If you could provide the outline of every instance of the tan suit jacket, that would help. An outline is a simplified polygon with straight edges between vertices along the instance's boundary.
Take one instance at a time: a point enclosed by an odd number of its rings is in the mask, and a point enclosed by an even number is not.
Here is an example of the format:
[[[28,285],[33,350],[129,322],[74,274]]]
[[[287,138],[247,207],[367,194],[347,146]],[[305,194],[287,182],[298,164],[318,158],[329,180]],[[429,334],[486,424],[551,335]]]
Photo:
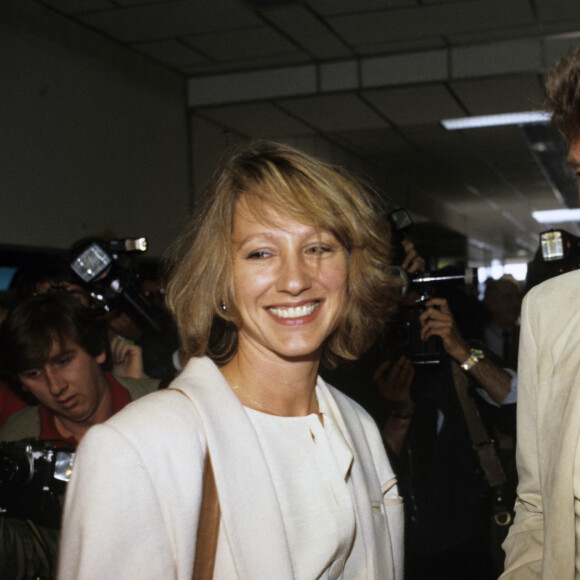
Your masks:
[[[536,579],[573,580],[575,576],[575,523],[573,481],[575,454],[580,428],[580,270],[551,279],[535,288],[526,296],[523,304],[518,373],[518,433],[517,460],[519,480],[515,521],[504,544],[506,552],[506,568],[501,580],[531,580]]]

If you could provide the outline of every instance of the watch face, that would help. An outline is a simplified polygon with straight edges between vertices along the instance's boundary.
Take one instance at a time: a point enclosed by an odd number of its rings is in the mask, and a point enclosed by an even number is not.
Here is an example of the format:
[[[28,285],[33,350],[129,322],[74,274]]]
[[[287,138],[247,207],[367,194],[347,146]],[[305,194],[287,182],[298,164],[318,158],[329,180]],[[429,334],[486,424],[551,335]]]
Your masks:
[[[462,369],[467,371],[473,367],[476,363],[485,358],[485,355],[483,351],[478,349],[472,349],[469,358],[465,362],[460,365]]]

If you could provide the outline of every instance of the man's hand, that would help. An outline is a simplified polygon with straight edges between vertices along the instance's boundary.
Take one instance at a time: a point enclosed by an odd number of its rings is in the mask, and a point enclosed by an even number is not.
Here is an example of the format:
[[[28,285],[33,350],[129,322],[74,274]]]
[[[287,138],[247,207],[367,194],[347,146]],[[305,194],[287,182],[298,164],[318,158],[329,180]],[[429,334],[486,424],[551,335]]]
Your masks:
[[[435,298],[426,302],[427,309],[420,315],[419,319],[422,326],[421,333],[422,340],[426,340],[430,337],[435,335],[441,337],[446,352],[460,364],[467,360],[471,353],[469,346],[462,337],[456,325],[446,300],[441,298]],[[472,367],[469,372],[482,388],[486,390],[495,403],[501,405],[505,398],[511,391],[511,375],[486,358]]]
[[[384,441],[391,451],[397,455],[400,454],[409,428],[414,410],[414,404],[412,400],[410,391],[414,373],[410,360],[403,356],[394,362],[385,361],[377,368],[373,375],[373,380],[386,400],[390,402],[390,412],[381,430]]]
[[[373,380],[384,398],[392,404],[392,408],[402,415],[406,415],[412,413],[414,406],[411,397],[410,390],[414,374],[413,366],[408,358],[401,356],[398,360],[393,363],[390,361],[384,361],[375,371],[373,375]]]
[[[439,336],[442,340],[444,349],[449,355],[460,363],[462,363],[470,356],[470,350],[469,346],[460,334],[446,300],[442,298],[433,298],[426,302],[426,310],[420,315],[419,320],[421,324],[421,340],[426,341],[432,336]]]
[[[147,375],[144,373],[141,347],[116,334],[111,340],[110,343],[113,366],[112,372],[120,377],[135,378],[147,378]]]
[[[403,262],[401,266],[408,274],[413,274],[419,271],[423,271],[425,267],[425,261],[417,252],[414,246],[409,240],[404,240],[401,242],[405,251],[405,256]]]

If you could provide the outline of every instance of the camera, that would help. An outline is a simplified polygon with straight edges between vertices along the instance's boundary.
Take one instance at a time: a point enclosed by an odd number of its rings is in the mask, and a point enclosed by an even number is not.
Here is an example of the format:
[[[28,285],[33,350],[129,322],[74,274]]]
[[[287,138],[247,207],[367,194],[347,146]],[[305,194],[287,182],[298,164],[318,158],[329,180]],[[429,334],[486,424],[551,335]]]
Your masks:
[[[54,442],[35,439],[25,439],[14,442],[0,442],[0,513],[6,516],[33,520],[37,523],[51,527],[59,527],[62,509],[61,499],[70,477],[75,454],[73,449],[59,445]]]
[[[454,287],[477,283],[477,271],[473,268],[463,270],[450,267],[427,273],[419,272],[408,274],[401,266],[405,256],[403,242],[413,224],[411,217],[405,209],[399,208],[389,213],[388,218],[391,228],[391,243],[393,250],[393,273],[400,280],[401,296],[402,303],[397,314],[389,327],[385,347],[393,359],[401,355],[408,357],[414,365],[429,365],[441,363],[444,351],[440,336],[432,336],[426,342],[421,339],[421,325],[418,318],[425,309],[425,303],[432,298],[446,295]]]
[[[425,309],[425,303],[432,298],[444,296],[453,288],[476,283],[477,279],[477,271],[473,268],[464,269],[446,268],[432,272],[409,274],[400,267],[395,267],[396,274],[402,281],[402,295],[412,299],[412,303],[407,305],[402,304],[392,324],[389,328],[390,343],[391,347],[398,355],[403,354],[409,358],[414,365],[425,365],[440,364],[444,351],[440,336],[432,336],[426,342],[421,339],[421,325],[418,318]]]
[[[540,244],[533,258],[528,264],[525,286],[525,293],[538,284],[546,280],[580,268],[580,238],[564,230],[550,229],[539,234]]]
[[[580,266],[580,239],[564,230],[548,230],[540,234],[540,246],[543,261],[561,273],[576,269]]]
[[[70,266],[75,275],[84,283],[92,288],[91,295],[108,311],[118,306],[125,309],[140,326],[144,325],[155,332],[162,332],[162,326],[148,303],[139,295],[137,282],[138,277],[135,271],[126,261],[125,256],[147,252],[147,241],[145,237],[112,240],[108,242],[95,239],[83,241],[77,244],[71,253],[72,257]]]

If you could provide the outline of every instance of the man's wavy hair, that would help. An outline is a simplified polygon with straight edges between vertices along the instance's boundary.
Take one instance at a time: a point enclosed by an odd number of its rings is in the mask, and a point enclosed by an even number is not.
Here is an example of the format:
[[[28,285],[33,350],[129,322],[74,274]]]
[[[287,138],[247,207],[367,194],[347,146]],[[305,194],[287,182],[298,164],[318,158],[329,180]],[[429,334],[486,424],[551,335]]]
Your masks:
[[[104,320],[95,318],[94,312],[82,305],[77,298],[63,291],[44,294],[27,298],[14,307],[0,326],[0,376],[14,388],[18,388],[18,375],[26,369],[41,367],[46,363],[53,345],[56,341],[62,348],[68,340],[78,345],[92,357],[96,357],[109,349]]]
[[[580,44],[577,47],[568,51],[549,73],[546,83],[544,105],[546,109],[552,113],[552,125],[565,137],[570,141],[580,136]]]
[[[242,195],[258,219],[268,221],[267,210],[272,209],[297,221],[331,232],[342,243],[349,257],[347,300],[340,322],[325,344],[322,360],[325,365],[333,369],[340,359],[357,359],[373,343],[395,305],[392,297],[397,283],[389,268],[390,246],[390,231],[376,197],[342,169],[321,161],[289,146],[270,142],[255,142],[238,148],[224,160],[211,180],[201,206],[170,251],[166,298],[179,330],[182,347],[187,357],[208,355],[218,364],[224,364],[235,354],[237,347],[237,330],[241,323],[236,301],[232,269],[232,231],[236,204]]]

